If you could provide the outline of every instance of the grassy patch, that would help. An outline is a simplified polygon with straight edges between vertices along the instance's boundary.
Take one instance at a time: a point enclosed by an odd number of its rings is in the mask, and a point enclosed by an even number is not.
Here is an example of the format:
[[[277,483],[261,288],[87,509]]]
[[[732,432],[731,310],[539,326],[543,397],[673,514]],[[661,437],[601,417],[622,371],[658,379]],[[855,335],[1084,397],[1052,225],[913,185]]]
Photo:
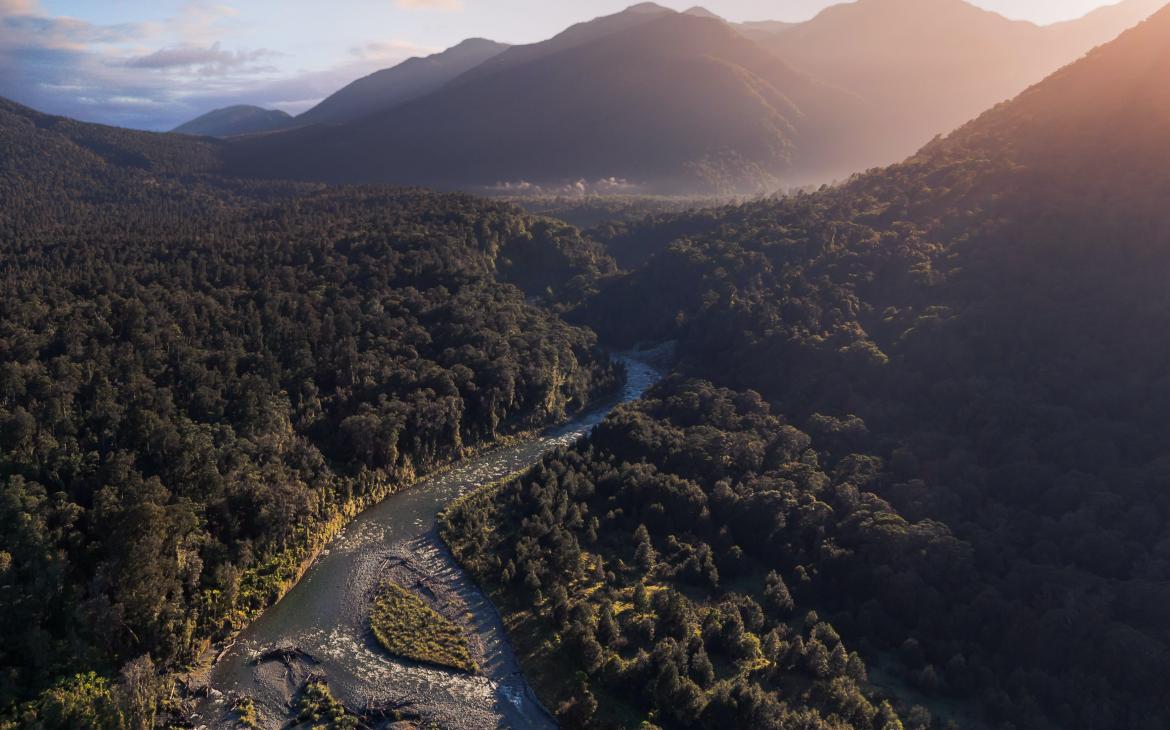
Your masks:
[[[260,726],[257,711],[253,700],[248,697],[243,697],[236,701],[232,709],[236,716],[237,726],[243,728],[250,730],[257,730]]]
[[[311,680],[306,685],[301,695],[298,705],[298,726],[311,728],[315,730],[352,730],[361,726],[357,718],[347,712],[346,707],[331,694],[324,680]]]
[[[467,642],[460,628],[436,612],[418,597],[396,584],[388,582],[382,588],[374,600],[370,620],[372,631],[379,642],[389,653],[419,662],[475,673],[478,669],[470,654]]]

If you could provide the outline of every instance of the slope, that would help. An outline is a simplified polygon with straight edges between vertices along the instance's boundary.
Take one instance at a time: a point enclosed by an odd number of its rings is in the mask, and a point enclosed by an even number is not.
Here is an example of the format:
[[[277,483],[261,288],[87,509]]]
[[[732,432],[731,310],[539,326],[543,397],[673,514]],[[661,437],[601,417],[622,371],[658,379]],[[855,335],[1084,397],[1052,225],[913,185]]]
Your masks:
[[[575,24],[550,39],[536,43],[514,46],[477,67],[468,71],[459,81],[472,82],[506,70],[541,60],[563,51],[571,49],[638,26],[649,21],[671,14],[673,11],[651,2],[643,2],[618,13]]]
[[[738,565],[738,551],[782,572],[798,604],[812,604],[861,649],[876,681],[964,727],[985,724],[1035,728],[1157,728],[1170,724],[1170,622],[1162,608],[1170,598],[1170,497],[1167,492],[1170,390],[1170,343],[1160,334],[1170,329],[1170,208],[1170,8],[899,165],[859,177],[840,189],[646,223],[646,233],[671,226],[674,239],[626,277],[609,281],[579,316],[615,341],[676,338],[683,372],[734,388],[753,388],[809,440],[812,450],[777,461],[771,450],[746,447],[719,465],[749,473],[726,488],[713,481],[698,481],[712,507],[680,488],[698,519],[660,531],[654,550],[674,552],[685,534],[709,535],[719,576]],[[713,463],[650,423],[605,448],[621,457],[598,469],[645,463],[685,476]],[[823,522],[797,509],[808,470],[824,470],[817,498],[827,505]],[[654,491],[625,506],[655,531]],[[828,534],[833,546],[806,558],[797,555]],[[715,409],[701,423],[720,430],[726,412]],[[735,442],[696,431],[700,444]],[[607,534],[604,521],[595,544],[630,537]],[[870,514],[876,504],[901,516]],[[615,531],[637,527],[616,519]]]
[[[781,57],[819,78],[857,92],[873,102],[874,114],[869,121],[880,133],[871,137],[873,144],[856,163],[856,170],[905,158],[937,134],[949,132],[981,111],[1012,96],[1149,15],[1161,3],[1156,0],[1127,0],[1116,6],[1101,9],[1078,20],[1047,27],[1011,20],[959,0],[861,0],[828,8],[812,20],[760,41]]]
[[[460,75],[505,51],[508,45],[474,37],[444,51],[423,58],[413,58],[391,68],[378,71],[351,83],[296,118],[296,125],[315,124],[338,124],[357,120],[383,110],[391,108],[434,91]]]
[[[269,110],[254,106],[239,105],[211,111],[172,130],[175,133],[191,135],[215,137],[228,137],[238,135],[266,132],[286,126],[293,119],[286,113],[279,110]]]
[[[312,130],[248,141],[231,148],[233,168],[244,174],[330,180],[378,180],[446,186],[487,186],[503,181],[527,181],[540,184],[619,177],[660,191],[770,189],[786,178],[821,173],[853,150],[848,130],[862,117],[857,98],[806,78],[717,20],[671,13],[540,59],[486,73],[488,63],[432,95],[339,130]]]

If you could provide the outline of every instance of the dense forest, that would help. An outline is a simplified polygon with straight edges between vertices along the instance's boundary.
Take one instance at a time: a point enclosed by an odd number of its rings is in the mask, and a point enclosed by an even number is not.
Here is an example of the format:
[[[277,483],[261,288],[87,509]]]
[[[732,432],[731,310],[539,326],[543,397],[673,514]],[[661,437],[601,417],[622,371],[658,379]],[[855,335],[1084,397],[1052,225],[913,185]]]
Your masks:
[[[1158,728],[1170,726],[1170,461],[1167,457],[1170,345],[1160,334],[1169,330],[1170,196],[1170,9],[898,166],[861,176],[838,188],[710,211],[630,219],[594,229],[630,273],[610,278],[572,315],[616,343],[675,338],[682,372],[716,384],[668,382],[643,406],[617,414],[590,439],[521,479],[449,514],[448,538],[474,572],[510,607],[517,635],[542,637],[525,651],[531,663],[552,656],[562,683],[546,688],[569,722],[597,726],[623,721],[587,699],[610,697],[641,718],[666,726],[768,727],[750,712],[808,696],[826,726],[874,727],[884,692],[901,697],[902,725],[926,726],[925,706],[935,725],[1016,728]],[[810,679],[793,692],[795,636],[810,645],[810,610],[845,643],[834,667],[856,650],[869,671],[852,714]],[[764,650],[760,666],[736,664],[734,652],[714,644],[705,624],[731,601]],[[784,584],[796,607],[769,615],[768,593]],[[640,610],[626,611],[630,588],[661,591]],[[767,711],[778,727],[808,727],[785,714],[792,708]],[[577,642],[578,651],[551,653],[558,642]]]
[[[695,212],[656,206],[642,216],[606,200],[562,208],[592,226],[588,233],[506,204],[412,190],[230,180],[218,176],[223,143],[78,124],[0,102],[0,633],[0,727],[150,727],[159,719],[160,671],[181,667],[280,596],[306,560],[356,511],[463,453],[568,416],[621,379],[598,345],[674,340],[678,372],[524,475],[461,499],[443,517],[443,534],[455,555],[497,601],[529,678],[565,727],[691,728],[1152,730],[1170,726],[1170,341],[1170,86],[1170,8],[900,165],[858,176],[837,187]],[[307,701],[342,712],[321,683]]]
[[[663,727],[828,729],[846,727],[892,730],[903,726],[894,707],[871,691],[865,659],[842,638],[836,621],[855,627],[857,618],[838,611],[822,616],[832,597],[896,564],[899,573],[949,580],[948,565],[968,559],[964,546],[937,523],[908,524],[885,502],[864,488],[879,466],[860,457],[826,474],[809,436],[772,415],[759,394],[726,390],[676,376],[657,387],[647,398],[612,415],[583,443],[548,457],[543,464],[504,488],[464,499],[445,514],[445,534],[457,556],[494,593],[511,616],[534,683],[552,703],[564,727],[636,727],[641,719]],[[911,727],[927,727],[930,711],[918,706],[910,711]],[[881,622],[880,608],[867,608],[867,621]]]
[[[19,727],[147,727],[153,716],[158,669],[180,667],[273,601],[296,576],[300,564],[357,510],[436,466],[506,435],[560,420],[620,380],[590,332],[568,325],[526,300],[584,297],[584,285],[614,267],[608,257],[565,224],[529,217],[507,205],[413,191],[245,183],[209,177],[214,143],[77,124],[6,104],[0,108],[0,290],[0,687],[0,711]]]

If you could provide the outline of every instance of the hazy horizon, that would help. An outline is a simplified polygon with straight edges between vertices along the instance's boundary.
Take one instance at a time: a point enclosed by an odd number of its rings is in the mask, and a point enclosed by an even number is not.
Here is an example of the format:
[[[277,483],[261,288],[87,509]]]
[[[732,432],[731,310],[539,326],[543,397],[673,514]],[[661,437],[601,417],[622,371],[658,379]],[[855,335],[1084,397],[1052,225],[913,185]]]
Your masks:
[[[122,0],[100,4],[75,0],[0,0],[0,95],[48,112],[89,121],[150,130],[166,130],[210,110],[236,104],[253,104],[298,114],[350,81],[413,56],[430,54],[474,36],[510,43],[529,43],[549,37],[571,24],[619,11],[633,3],[629,0],[599,0],[572,5],[514,0],[487,3],[479,0],[344,0],[329,4],[258,1],[238,6],[206,0],[161,0],[152,4]],[[803,21],[836,2],[832,0],[712,0],[702,5],[731,21],[770,20]],[[1095,8],[1115,3],[1105,0],[973,0],[974,4],[1012,18],[1046,23],[1078,17]],[[668,0],[660,4],[682,11],[696,3]]]

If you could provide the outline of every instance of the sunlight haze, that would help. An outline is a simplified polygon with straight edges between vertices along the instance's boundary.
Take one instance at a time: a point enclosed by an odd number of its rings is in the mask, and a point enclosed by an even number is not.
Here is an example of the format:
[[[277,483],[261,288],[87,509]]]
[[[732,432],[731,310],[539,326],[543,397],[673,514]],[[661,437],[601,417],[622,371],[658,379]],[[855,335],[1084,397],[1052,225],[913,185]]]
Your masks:
[[[632,4],[629,0],[593,0],[579,3],[541,2],[534,0],[340,0],[331,3],[271,0],[238,3],[209,0],[108,1],[74,0],[0,0],[0,94],[48,111],[88,120],[148,129],[168,129],[200,113],[235,104],[253,104],[298,114],[350,81],[413,56],[433,53],[473,36],[514,44],[541,41],[571,24],[614,13]],[[804,21],[833,3],[828,0],[710,0],[705,8],[730,21]],[[976,4],[1011,17],[1043,23],[1077,17],[1105,3],[1100,0],[976,0]],[[661,4],[683,11],[693,3],[670,0]]]

